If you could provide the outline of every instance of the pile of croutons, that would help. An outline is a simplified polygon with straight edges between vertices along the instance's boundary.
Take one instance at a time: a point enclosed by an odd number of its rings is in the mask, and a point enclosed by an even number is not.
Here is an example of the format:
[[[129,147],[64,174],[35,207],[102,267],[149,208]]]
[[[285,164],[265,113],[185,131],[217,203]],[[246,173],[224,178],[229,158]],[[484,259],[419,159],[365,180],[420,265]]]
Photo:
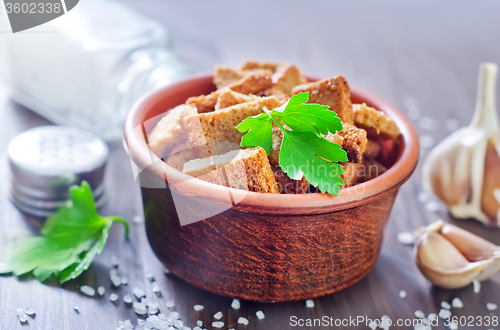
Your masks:
[[[341,176],[344,181],[343,188],[367,181],[385,172],[387,168],[377,159],[381,150],[380,141],[388,139],[397,140],[400,133],[396,123],[382,112],[363,104],[352,104],[348,84],[344,77],[340,76],[309,83],[301,74],[297,67],[291,64],[254,61],[246,61],[240,69],[219,65],[215,67],[213,80],[216,90],[210,94],[191,97],[185,103],[167,111],[147,137],[151,151],[171,166],[193,177],[216,184],[251,191],[274,193],[308,193],[317,191],[305,180],[291,180],[279,166],[279,156],[282,133],[277,127],[273,129],[273,147],[269,155],[260,147],[250,148],[242,148],[240,144],[243,133],[237,130],[236,126],[248,117],[260,115],[264,106],[271,110],[284,104],[292,95],[302,92],[309,92],[309,102],[326,105],[342,120],[343,130],[324,137],[331,142],[339,144],[347,153],[348,162],[342,163],[345,173]]]

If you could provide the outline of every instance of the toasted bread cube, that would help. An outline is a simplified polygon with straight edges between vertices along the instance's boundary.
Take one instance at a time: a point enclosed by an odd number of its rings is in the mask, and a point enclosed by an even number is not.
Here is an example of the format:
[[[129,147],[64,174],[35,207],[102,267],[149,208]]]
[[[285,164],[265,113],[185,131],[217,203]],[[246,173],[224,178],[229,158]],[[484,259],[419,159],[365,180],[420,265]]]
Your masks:
[[[156,125],[152,131],[148,134],[147,138],[149,147],[154,154],[161,158],[167,154],[177,145],[183,143],[188,137],[184,121],[184,118],[190,115],[198,114],[194,106],[182,104],[168,111],[165,115]]]
[[[253,101],[238,104],[218,111],[193,115],[185,118],[185,123],[190,135],[190,141],[196,146],[209,144],[212,141],[229,141],[239,144],[244,133],[237,130],[236,126],[248,117],[257,115],[261,113],[264,106],[271,110],[282,105],[284,101],[273,96],[260,98]]]
[[[264,149],[257,147],[255,148],[231,151],[225,154],[191,161],[185,164],[182,171],[187,174],[208,182],[239,189],[260,192],[279,193],[275,178]]]
[[[238,104],[251,101],[257,99],[257,96],[252,95],[248,95],[236,92],[228,88],[224,88],[219,91],[218,96],[217,102],[215,106],[215,110],[219,110],[225,108]]]
[[[366,148],[363,154],[365,158],[368,158],[373,159],[377,158],[381,150],[381,146],[376,142],[375,142],[372,140],[368,139],[367,142]]]
[[[270,152],[268,157],[271,164],[271,165],[275,166],[279,166],[279,156],[283,135],[282,131],[277,127],[274,127],[272,131],[273,133],[273,141],[272,148]]]
[[[344,172],[340,177],[343,179],[344,183],[340,188],[345,188],[353,186],[357,183],[358,183],[360,179],[364,172],[363,173],[363,169],[364,167],[363,162],[354,163],[350,162],[345,162],[341,164],[343,165]]]
[[[186,104],[193,105],[197,108],[197,112],[199,113],[203,113],[210,112],[214,111],[218,100],[219,92],[220,91],[215,91],[207,95],[202,95],[194,97],[191,97],[187,99]]]
[[[385,138],[396,139],[400,134],[399,128],[393,120],[387,116],[382,112],[374,108],[370,107],[364,103],[362,104],[353,104],[354,118],[354,122],[356,126],[363,128],[368,131],[370,135],[374,134]]]
[[[339,76],[310,83],[297,86],[292,89],[292,94],[296,94],[302,92],[309,92],[309,103],[315,103],[324,105],[328,105],[330,110],[334,111],[343,122],[352,124],[354,122],[353,117],[352,102],[351,104],[350,96],[349,85],[343,76],[339,75]]]
[[[331,142],[339,144],[346,151],[349,162],[358,163],[362,161],[364,151],[365,151],[367,143],[367,135],[366,131],[351,124],[343,123],[343,129],[335,133],[336,134],[329,133],[325,138]]]
[[[282,194],[304,194],[309,192],[309,188],[310,184],[304,177],[300,180],[296,180],[290,179],[286,173],[282,169],[280,166],[271,166],[280,192]]]
[[[244,77],[244,73],[238,70],[236,70],[228,66],[220,65],[215,65],[214,73],[213,82],[216,86],[217,89],[228,86],[234,83]]]
[[[303,83],[303,79],[300,72],[296,66],[292,65],[279,65],[272,77],[273,85],[265,91],[265,95],[279,95],[281,94],[289,96],[293,87],[297,86]]]
[[[365,159],[364,162],[364,171],[360,181],[364,182],[368,181],[382,174],[387,171],[387,169],[384,165],[377,161],[372,159]]]
[[[257,71],[246,74],[243,78],[228,86],[232,90],[239,93],[246,94],[258,94],[263,91],[272,86],[272,75],[269,71],[265,70],[257,70]]]
[[[282,63],[274,62],[268,62],[253,60],[248,60],[242,65],[241,69],[242,71],[257,70],[261,69],[268,70],[272,73],[274,73],[279,65],[283,64]]]

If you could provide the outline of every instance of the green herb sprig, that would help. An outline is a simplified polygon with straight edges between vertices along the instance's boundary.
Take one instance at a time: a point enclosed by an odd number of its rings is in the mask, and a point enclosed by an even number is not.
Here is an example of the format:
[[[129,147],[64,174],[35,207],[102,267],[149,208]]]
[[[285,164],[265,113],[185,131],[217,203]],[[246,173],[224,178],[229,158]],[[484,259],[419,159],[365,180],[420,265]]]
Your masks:
[[[62,284],[63,283],[78,276],[89,267],[96,255],[101,253],[106,243],[111,226],[113,222],[122,222],[125,226],[126,237],[129,233],[129,227],[126,220],[118,216],[101,217],[97,212],[90,185],[84,181],[80,186],[71,186],[70,191],[71,203],[58,209],[56,213],[48,218],[41,230],[41,236],[29,237],[19,240],[8,246],[3,261],[0,265],[0,273],[4,274],[11,273],[18,276],[31,272],[42,282],[54,274]]]
[[[305,177],[311,185],[318,188],[323,193],[327,192],[332,195],[337,196],[344,181],[338,176],[344,173],[342,166],[337,163],[347,161],[347,154],[340,146],[327,140],[323,136],[343,129],[342,123],[335,112],[329,110],[327,105],[307,104],[309,97],[309,93],[300,93],[293,96],[283,105],[271,111],[264,107],[262,114],[244,119],[236,128],[242,132],[246,132],[241,141],[241,146],[248,147],[260,146],[269,154],[272,147],[272,129],[273,123],[282,131],[283,135],[279,157],[279,164],[283,170],[291,179],[299,180]],[[283,124],[289,128],[285,128]]]

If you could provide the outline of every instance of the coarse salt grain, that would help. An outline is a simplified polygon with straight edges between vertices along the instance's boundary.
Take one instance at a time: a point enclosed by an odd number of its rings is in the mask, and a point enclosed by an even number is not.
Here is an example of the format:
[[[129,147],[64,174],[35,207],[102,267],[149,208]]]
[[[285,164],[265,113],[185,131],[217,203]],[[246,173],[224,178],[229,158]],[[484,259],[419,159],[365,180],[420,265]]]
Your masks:
[[[435,213],[439,211],[440,207],[440,205],[437,201],[433,200],[430,200],[425,203],[425,209],[429,212]]]
[[[123,301],[128,304],[131,304],[133,301],[133,299],[131,295],[129,294],[125,294],[127,295],[123,296]]]
[[[475,278],[472,282],[473,286],[473,289],[475,293],[479,293],[481,288],[481,283],[476,279]]]
[[[455,321],[451,321],[453,322],[450,322],[449,326],[450,330],[457,330],[458,328],[458,323]]]
[[[126,285],[128,284],[128,280],[127,277],[121,277],[121,283],[122,285]]]
[[[231,308],[236,309],[234,310],[239,310],[241,306],[240,301],[237,299],[233,299],[232,303],[231,304]]]
[[[440,318],[445,319],[451,317],[452,314],[450,310],[446,309],[441,309],[438,315]]]
[[[406,245],[410,245],[414,244],[416,239],[414,235],[410,232],[401,232],[397,234],[397,240],[402,244]]]
[[[256,315],[259,320],[261,320],[265,318],[265,317],[264,313],[260,310],[256,312]]]
[[[492,311],[497,310],[498,307],[497,304],[493,303],[487,303],[486,306],[489,311]]]
[[[203,321],[199,320],[197,320],[196,324],[197,322],[197,326],[202,327],[203,325]]]
[[[220,328],[224,327],[224,322],[220,321],[214,321],[216,322],[212,322],[212,327],[215,328]]]
[[[420,139],[420,144],[422,148],[427,149],[431,149],[434,144],[434,139],[432,136],[428,135],[422,135]]]
[[[200,311],[204,309],[204,306],[202,305],[196,304],[198,305],[194,305],[193,308],[195,311]]]
[[[217,320],[219,320],[223,317],[223,313],[220,311],[217,312],[217,313],[212,316]]]
[[[119,261],[118,259],[114,254],[111,258],[111,263],[113,267],[117,268],[119,265]]]
[[[407,296],[407,292],[404,290],[400,290],[399,292],[399,296],[401,299],[405,299]]]
[[[85,294],[89,296],[94,296],[95,294],[95,289],[89,286],[85,285],[80,287],[80,291]]]
[[[163,271],[165,272],[163,273],[167,275],[170,274],[170,270],[166,267],[164,267]]]
[[[18,313],[18,318],[21,323],[24,324],[28,323],[28,318],[27,314],[23,312],[24,313]]]
[[[101,296],[103,296],[105,293],[105,288],[103,286],[99,286],[97,290],[98,294]]]
[[[454,298],[452,302],[452,306],[455,308],[462,308],[464,306],[462,301],[457,297],[455,298]]]
[[[32,317],[36,315],[36,314],[33,308],[28,308],[25,312],[26,314]]]
[[[113,293],[112,293],[109,298],[110,300],[110,301],[114,302],[118,301],[119,297],[117,294]]]
[[[145,292],[141,289],[137,287],[133,287],[132,292],[137,299],[139,300],[143,297],[145,297]]]
[[[447,302],[446,301],[442,301],[441,303],[441,307],[445,309],[449,309],[447,310],[451,309],[451,305]]]
[[[169,301],[166,302],[166,307],[169,308],[173,308],[175,305],[174,301],[169,300]]]
[[[237,321],[238,324],[247,325],[249,324],[249,322],[247,318],[243,317],[239,317]]]
[[[154,282],[154,275],[150,273],[149,273],[145,275],[147,280],[151,282]]]
[[[159,285],[155,284],[152,289],[153,293],[154,293],[158,296],[160,297],[161,295],[161,290]]]
[[[429,319],[427,320],[433,320],[437,318],[437,314],[435,313],[430,313],[427,318]]]
[[[425,314],[420,310],[418,310],[414,312],[415,317],[419,318],[420,319],[424,318],[425,316]]]
[[[315,306],[315,304],[313,300],[311,299],[308,300],[307,299],[305,303],[307,308],[314,308]]]
[[[79,313],[79,309],[78,305],[74,305],[73,309],[78,313]]]

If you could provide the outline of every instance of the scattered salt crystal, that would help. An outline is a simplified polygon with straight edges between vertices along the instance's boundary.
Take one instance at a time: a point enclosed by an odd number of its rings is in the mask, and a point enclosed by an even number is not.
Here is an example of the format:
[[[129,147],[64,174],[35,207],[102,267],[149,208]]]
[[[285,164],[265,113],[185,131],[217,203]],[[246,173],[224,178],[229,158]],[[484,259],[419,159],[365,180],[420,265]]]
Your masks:
[[[150,316],[146,319],[147,325],[151,328],[155,329],[159,329],[161,324],[161,322],[157,315],[153,315],[151,316]]]
[[[430,200],[425,203],[425,208],[428,212],[432,212],[434,213],[440,210],[440,205],[437,201],[433,200]]]
[[[427,117],[424,117],[419,120],[418,125],[422,130],[431,131],[437,129],[438,125],[437,121],[435,119]]]
[[[217,313],[212,316],[217,320],[219,320],[223,317],[223,313],[220,311],[217,312]]]
[[[265,318],[265,317],[264,313],[260,310],[256,312],[256,315],[259,320],[261,320]]]
[[[455,321],[451,321],[453,322],[450,322],[449,326],[450,330],[457,330],[458,328],[458,323]]]
[[[175,306],[175,305],[174,301],[169,300],[169,301],[166,302],[166,306],[167,308],[171,308]]]
[[[145,275],[147,280],[151,282],[154,282],[155,278],[154,280],[154,275],[150,273],[148,273]]]
[[[220,321],[214,321],[216,322],[212,322],[212,327],[215,328],[220,328],[224,327],[224,322]]]
[[[446,301],[442,301],[441,303],[441,307],[445,309],[449,309],[447,310],[451,309],[451,305],[447,302]]]
[[[195,330],[202,330],[202,329],[200,326],[196,326],[192,329]]]
[[[487,303],[486,306],[489,311],[492,311],[497,310],[498,307],[497,304],[493,303]]]
[[[113,293],[112,293],[109,298],[110,300],[110,301],[114,302],[118,301],[119,297],[117,294]]]
[[[24,324],[28,323],[28,318],[27,314],[23,312],[24,313],[18,313],[18,317],[20,322],[23,324]]]
[[[153,302],[152,302],[148,304],[149,312],[152,315],[158,314],[159,313],[158,304],[159,303]]]
[[[166,267],[164,267],[163,271],[165,272],[163,273],[167,275],[170,274],[170,270]]]
[[[458,119],[452,118],[450,119],[449,119],[445,122],[445,126],[448,131],[452,132],[460,128],[460,123]]]
[[[174,326],[175,327],[179,329],[182,327],[183,327],[183,321],[178,319],[176,320],[175,320],[173,324]]]
[[[105,293],[105,288],[103,286],[99,286],[97,290],[98,294],[101,296],[103,296]]]
[[[310,299],[308,301],[307,299],[305,303],[307,308],[314,308],[315,306],[314,300]]]
[[[202,305],[197,304],[199,305],[194,305],[193,308],[195,311],[200,311],[204,309],[204,306]]]
[[[147,307],[143,307],[145,308],[135,308],[134,310],[136,314],[141,315],[146,315],[147,313]]]
[[[132,292],[137,299],[139,300],[143,297],[145,297],[145,292],[141,289],[137,287],[133,287]]]
[[[236,310],[239,310],[241,306],[240,301],[237,299],[233,299],[232,304],[231,302],[231,307]]]
[[[95,289],[89,286],[85,285],[84,285],[80,287],[80,291],[85,294],[89,296],[94,296],[95,294]]]
[[[134,328],[129,319],[124,321],[119,321],[119,329],[128,330],[133,330]]]
[[[447,309],[441,309],[438,315],[440,318],[445,319],[451,317],[452,315],[451,311]]]
[[[111,258],[111,263],[113,267],[117,268],[119,265],[119,261],[118,259],[114,254]]]
[[[424,203],[429,199],[429,195],[425,192],[419,192],[417,198],[420,201],[418,202]]]
[[[432,136],[428,135],[424,135],[420,137],[420,144],[422,148],[427,149],[431,149],[434,144],[434,139]]]
[[[199,320],[198,319],[196,323],[198,324],[196,325],[200,327],[203,326],[203,321]]]
[[[371,321],[370,321],[369,325],[368,325],[370,329],[375,330],[378,326],[377,322]]]
[[[481,283],[476,279],[475,278],[472,282],[473,286],[473,289],[475,293],[479,293],[481,288]]]
[[[420,310],[418,310],[414,312],[415,317],[419,318],[420,319],[424,318],[425,316],[425,314]]]
[[[421,324],[418,324],[414,326],[414,330],[431,330],[433,329],[429,326]]]
[[[173,321],[174,320],[180,319],[180,314],[174,311],[169,313],[169,319],[170,317]]]
[[[142,217],[139,215],[134,215],[132,218],[132,222],[135,224],[141,224],[143,221]]]
[[[23,314],[24,312],[25,311],[21,308],[17,308],[19,309],[16,309],[16,313],[19,314]]]
[[[238,324],[246,325],[250,324],[249,323],[248,319],[247,319],[243,317],[239,317],[239,319],[237,321]]]
[[[78,313],[79,313],[79,309],[78,305],[74,305],[73,309]]]
[[[455,298],[454,298],[452,302],[452,306],[455,308],[462,308],[464,306],[462,301],[457,297]]]
[[[389,316],[387,315],[383,315],[381,318],[381,323],[379,327],[384,330],[389,330],[391,325],[392,325],[392,322]]]
[[[422,323],[422,324],[427,325],[429,325],[429,320],[428,319],[424,317],[424,318],[421,319]]]
[[[433,320],[437,318],[437,314],[435,313],[430,313],[427,318],[429,319],[427,320]]]
[[[129,294],[125,294],[127,295],[123,296],[123,301],[127,304],[131,304],[133,301],[133,299],[131,295]]]
[[[400,290],[399,292],[399,296],[401,299],[405,299],[407,296],[407,292],[404,290]]]
[[[116,269],[111,269],[110,272],[110,279],[113,285],[113,286],[118,287],[121,285],[121,278],[122,277],[118,276],[118,273]]]
[[[25,312],[27,315],[32,316],[32,317],[36,315],[36,314],[33,308],[28,308]]]
[[[415,235],[412,234],[414,233],[408,232],[401,232],[397,234],[397,240],[402,244],[407,245],[411,245],[415,243]]]
[[[128,280],[127,277],[121,277],[121,283],[122,285],[126,285],[128,284]]]
[[[153,293],[154,293],[158,296],[160,297],[161,295],[161,290],[159,285],[157,284],[155,284],[152,289]]]

